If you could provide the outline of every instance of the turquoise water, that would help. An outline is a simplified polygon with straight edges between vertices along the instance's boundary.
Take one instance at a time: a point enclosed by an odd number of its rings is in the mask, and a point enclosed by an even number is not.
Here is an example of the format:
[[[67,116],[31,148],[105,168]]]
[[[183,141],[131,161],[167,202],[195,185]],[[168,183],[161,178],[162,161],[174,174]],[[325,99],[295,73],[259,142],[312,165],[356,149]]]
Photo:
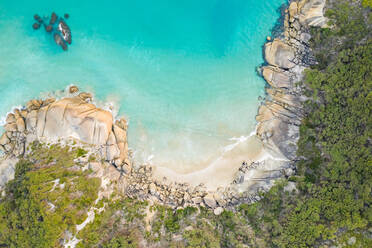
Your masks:
[[[57,1],[1,0],[0,5],[0,116],[4,116],[13,106],[24,104],[27,99],[40,96],[40,92],[49,92],[63,89],[74,82],[84,90],[92,91],[98,100],[114,102],[120,114],[128,117],[130,124],[129,141],[137,160],[145,160],[152,154],[154,163],[188,166],[217,155],[227,145],[233,142],[231,138],[249,135],[254,129],[259,96],[264,96],[264,81],[256,74],[256,67],[263,62],[262,46],[279,16],[277,10],[287,0],[153,0],[121,1],[71,0]],[[34,31],[31,27],[34,14],[49,15],[53,11],[59,14],[69,13],[70,17],[67,22],[71,28],[73,41],[68,52],[63,52],[43,30]]]

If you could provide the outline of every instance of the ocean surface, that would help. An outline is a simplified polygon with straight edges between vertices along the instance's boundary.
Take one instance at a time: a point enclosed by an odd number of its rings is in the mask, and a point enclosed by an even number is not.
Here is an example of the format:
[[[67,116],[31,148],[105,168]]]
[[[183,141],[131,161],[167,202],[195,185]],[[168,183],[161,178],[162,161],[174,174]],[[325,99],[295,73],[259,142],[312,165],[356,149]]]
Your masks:
[[[14,106],[23,105],[29,99],[42,96],[47,93],[65,89],[68,85],[76,84],[83,90],[93,92],[97,101],[111,103],[117,116],[125,116],[129,121],[129,145],[137,162],[150,162],[182,172],[216,158],[235,142],[252,133],[256,126],[255,118],[259,104],[259,96],[264,97],[265,82],[257,75],[257,66],[263,63],[262,47],[280,15],[279,8],[288,0],[124,0],[120,1],[76,0],[53,1],[39,0],[0,0],[0,116],[4,117]],[[59,15],[67,13],[71,16],[67,21],[72,31],[72,44],[65,53],[43,29],[33,31],[33,15],[49,16],[53,10]]]

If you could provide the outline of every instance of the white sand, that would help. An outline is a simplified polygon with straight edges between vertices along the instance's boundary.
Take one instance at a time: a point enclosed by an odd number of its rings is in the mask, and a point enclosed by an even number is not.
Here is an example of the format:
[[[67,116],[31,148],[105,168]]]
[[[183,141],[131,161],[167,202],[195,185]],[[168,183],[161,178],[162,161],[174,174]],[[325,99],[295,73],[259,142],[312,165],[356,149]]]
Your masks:
[[[230,184],[233,180],[236,173],[241,166],[243,161],[249,162],[261,161],[270,156],[262,143],[257,136],[253,135],[253,136],[248,137],[241,141],[227,147],[222,155],[210,163],[208,164],[201,164],[199,169],[194,168],[194,171],[187,173],[176,172],[170,168],[158,166],[154,165],[154,177],[161,182],[165,176],[168,181],[181,183],[186,182],[191,185],[196,186],[203,182],[208,190],[215,190],[219,187],[224,187]],[[257,174],[260,174],[259,170],[257,170]]]

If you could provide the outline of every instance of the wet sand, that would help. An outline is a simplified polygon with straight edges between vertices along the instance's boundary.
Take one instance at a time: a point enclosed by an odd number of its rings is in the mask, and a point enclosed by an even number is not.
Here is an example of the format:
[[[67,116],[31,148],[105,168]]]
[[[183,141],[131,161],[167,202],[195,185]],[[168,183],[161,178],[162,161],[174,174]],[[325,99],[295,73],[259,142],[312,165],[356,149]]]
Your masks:
[[[158,181],[163,181],[163,177],[166,177],[168,181],[173,182],[184,183],[184,182],[188,183],[192,186],[196,186],[202,183],[207,187],[207,190],[213,191],[220,187],[227,187],[234,179],[235,173],[236,175],[244,160],[249,164],[252,162],[264,160],[273,156],[278,156],[278,154],[271,154],[255,134],[254,136],[247,137],[245,141],[238,143],[234,146],[228,147],[222,155],[209,164],[201,164],[199,168],[194,168],[194,171],[187,173],[183,173],[177,172],[168,167],[154,166],[154,176]],[[260,177],[262,173],[260,170],[252,170],[257,172],[250,175],[253,177]]]

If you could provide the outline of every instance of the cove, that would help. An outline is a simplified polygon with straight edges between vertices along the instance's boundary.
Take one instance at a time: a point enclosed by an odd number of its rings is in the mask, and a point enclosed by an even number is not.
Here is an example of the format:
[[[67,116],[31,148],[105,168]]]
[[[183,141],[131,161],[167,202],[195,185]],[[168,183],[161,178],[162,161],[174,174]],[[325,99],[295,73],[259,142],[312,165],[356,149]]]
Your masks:
[[[287,0],[228,0],[187,0],[173,1],[167,0],[111,1],[47,1],[5,0],[0,2],[0,93],[1,98],[0,116],[4,117],[12,107],[24,104],[29,99],[76,84],[84,90],[94,92],[97,101],[111,103],[116,114],[125,116],[129,121],[129,142],[136,163],[149,162],[182,174],[190,174],[196,170],[205,169],[225,152],[233,149],[236,142],[245,141],[255,128],[255,117],[259,103],[258,96],[264,96],[265,83],[256,72],[256,67],[264,62],[262,56],[262,46],[279,16],[278,8]],[[33,14],[50,15],[53,10],[60,15],[69,13],[68,23],[72,31],[72,44],[67,52],[63,52],[43,30],[33,31]],[[234,151],[234,158],[243,159],[246,154],[256,155],[256,147],[253,141]],[[241,163],[237,160],[230,163]]]

